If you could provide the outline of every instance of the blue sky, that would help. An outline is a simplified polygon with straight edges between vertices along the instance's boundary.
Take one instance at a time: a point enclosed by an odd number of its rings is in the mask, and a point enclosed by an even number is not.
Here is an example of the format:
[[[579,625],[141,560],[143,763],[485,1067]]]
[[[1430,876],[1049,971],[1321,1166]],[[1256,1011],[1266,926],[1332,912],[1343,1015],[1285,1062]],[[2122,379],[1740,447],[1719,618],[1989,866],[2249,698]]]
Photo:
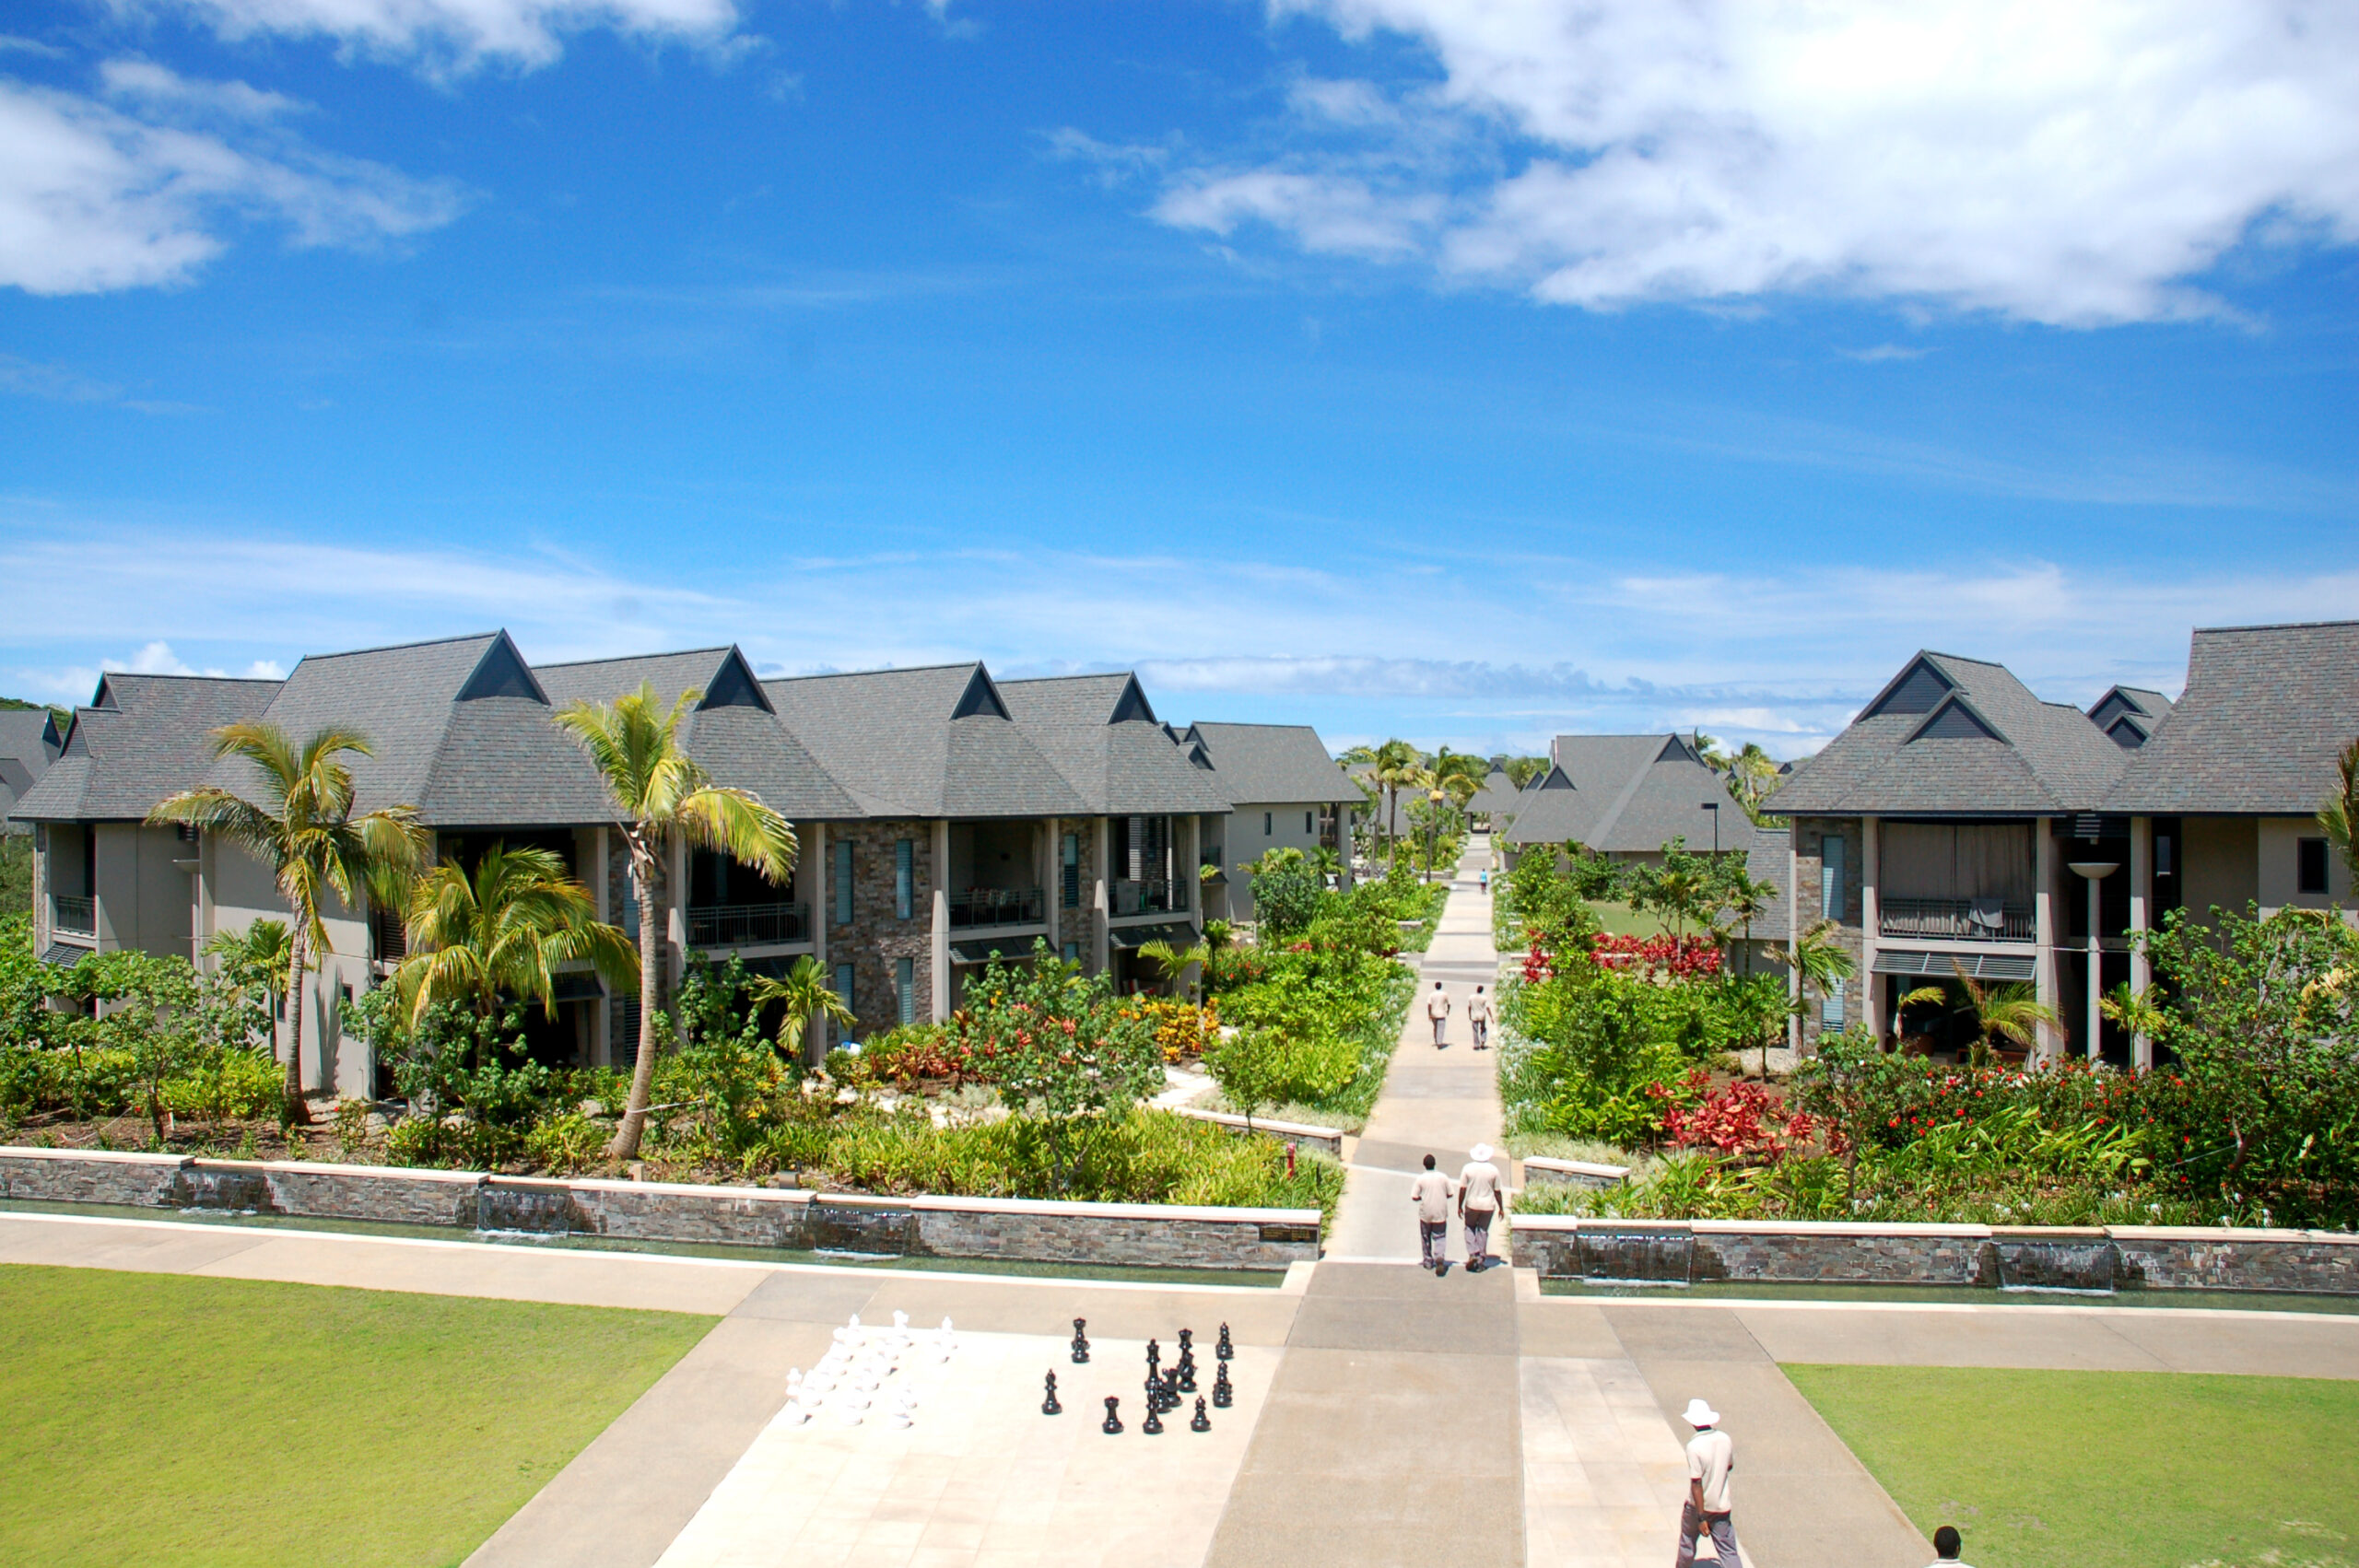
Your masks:
[[[1004,674],[1141,664],[1166,718],[1308,719],[1336,746],[1396,731],[1462,747],[1534,749],[1553,731],[1699,726],[1790,755],[1815,747],[1919,645],[2005,661],[2046,696],[2085,702],[2116,679],[2177,688],[2191,626],[2359,614],[2359,30],[2345,7],[2260,4],[1786,7],[1379,0],[1121,7],[689,0],[72,0],[11,14],[0,63],[0,690],[74,701],[107,665],[244,673],[321,650],[508,626],[542,660],[737,640],[767,669],[803,671],[982,656]]]

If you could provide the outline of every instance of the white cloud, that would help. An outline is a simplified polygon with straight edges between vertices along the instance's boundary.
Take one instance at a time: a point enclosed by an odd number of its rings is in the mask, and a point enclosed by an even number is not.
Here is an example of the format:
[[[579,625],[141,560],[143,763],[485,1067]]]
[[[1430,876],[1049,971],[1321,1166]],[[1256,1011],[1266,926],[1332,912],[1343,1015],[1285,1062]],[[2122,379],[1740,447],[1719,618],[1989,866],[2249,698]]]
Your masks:
[[[462,194],[447,181],[417,181],[382,165],[320,151],[272,123],[299,106],[241,83],[194,81],[144,62],[115,62],[102,77],[122,109],[75,94],[0,78],[0,284],[46,296],[179,284],[223,249],[233,225],[259,221],[281,227],[293,245],[362,248],[446,224],[462,209]]]
[[[679,42],[727,51],[740,18],[734,0],[150,0],[152,8],[193,11],[230,40],[265,34],[328,38],[347,48],[385,58],[417,61],[432,73],[464,72],[490,62],[527,69],[549,64],[561,56],[565,34],[603,28],[653,42]]]
[[[1226,236],[1251,220],[1316,250],[1427,263],[1445,276],[1515,285],[1540,298],[1599,310],[1650,299],[1725,300],[1801,290],[1929,302],[2048,322],[2087,324],[2198,314],[2218,309],[2189,284],[2240,241],[2359,241],[2359,8],[2306,0],[1947,0],[1766,5],[1731,0],[1273,0],[1273,11],[1320,17],[1356,40],[1382,29],[1419,41],[1445,75],[1376,99],[1364,83],[1297,83],[1285,146],[1253,164],[1177,170],[1156,216]],[[1333,133],[1356,124],[1369,145],[1338,150]]]

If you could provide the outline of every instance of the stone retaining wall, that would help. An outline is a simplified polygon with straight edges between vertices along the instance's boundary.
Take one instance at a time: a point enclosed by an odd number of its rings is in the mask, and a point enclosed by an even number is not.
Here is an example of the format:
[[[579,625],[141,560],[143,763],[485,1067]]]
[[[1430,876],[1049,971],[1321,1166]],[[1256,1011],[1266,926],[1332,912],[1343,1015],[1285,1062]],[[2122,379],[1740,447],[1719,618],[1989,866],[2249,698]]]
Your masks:
[[[514,1233],[600,1236],[663,1243],[1103,1265],[1279,1270],[1319,1256],[1319,1211],[1081,1203],[927,1196],[902,1198],[815,1193],[806,1190],[600,1180],[562,1181],[430,1170],[0,1147],[0,1196],[17,1199],[110,1204],[162,1210],[213,1210]]]
[[[1265,1135],[1283,1141],[1319,1145],[1324,1152],[1340,1160],[1345,1133],[1338,1129],[1265,1118],[1249,1119],[1232,1113],[1215,1112],[1190,1106],[1171,1106],[1172,1111],[1182,1117],[1208,1122],[1233,1130]]]
[[[1515,1260],[1550,1278],[1672,1285],[1705,1282],[1853,1282],[2024,1288],[2101,1292],[2140,1288],[2359,1294],[2359,1235],[2339,1233],[2230,1229],[2033,1228],[1790,1222],[1637,1221],[1533,1214],[1513,1219]]]

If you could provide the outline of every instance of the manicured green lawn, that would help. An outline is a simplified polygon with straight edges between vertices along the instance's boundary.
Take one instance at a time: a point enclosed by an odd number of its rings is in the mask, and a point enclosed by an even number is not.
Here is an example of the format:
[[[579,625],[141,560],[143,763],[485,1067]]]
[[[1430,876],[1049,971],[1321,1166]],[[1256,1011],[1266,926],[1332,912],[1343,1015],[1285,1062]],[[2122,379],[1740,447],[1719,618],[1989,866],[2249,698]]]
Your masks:
[[[2179,1568],[2216,1563],[2236,1568],[2342,1568],[2359,1559],[2359,1383],[2277,1377],[1947,1368],[1788,1365],[1786,1373],[1928,1538],[1941,1523],[1957,1525],[1975,1568]]]
[[[214,1567],[322,1563],[428,1568],[459,1562],[710,1328],[711,1317],[166,1275],[0,1265],[0,1563]]]

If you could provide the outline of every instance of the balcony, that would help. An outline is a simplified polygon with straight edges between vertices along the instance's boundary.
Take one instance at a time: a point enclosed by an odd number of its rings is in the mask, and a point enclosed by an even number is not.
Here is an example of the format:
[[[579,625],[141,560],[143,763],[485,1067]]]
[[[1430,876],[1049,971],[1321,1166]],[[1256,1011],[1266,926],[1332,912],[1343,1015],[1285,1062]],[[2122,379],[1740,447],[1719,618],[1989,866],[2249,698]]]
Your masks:
[[[947,895],[948,921],[953,930],[1040,923],[1045,921],[1045,897],[1042,888],[1006,889],[980,888]]]
[[[703,950],[798,943],[811,940],[806,904],[801,903],[768,904],[689,907],[687,918],[688,945]]]
[[[1894,897],[1882,900],[1880,911],[1881,935],[1892,938],[1946,941],[2032,942],[2037,940],[2035,915],[2027,906],[1994,899],[1935,899]]]
[[[97,932],[97,902],[94,896],[53,895],[51,929],[57,934],[95,939]]]
[[[1185,884],[1157,878],[1135,881],[1117,880],[1110,884],[1111,914],[1116,917],[1156,913],[1184,912],[1188,907]]]

